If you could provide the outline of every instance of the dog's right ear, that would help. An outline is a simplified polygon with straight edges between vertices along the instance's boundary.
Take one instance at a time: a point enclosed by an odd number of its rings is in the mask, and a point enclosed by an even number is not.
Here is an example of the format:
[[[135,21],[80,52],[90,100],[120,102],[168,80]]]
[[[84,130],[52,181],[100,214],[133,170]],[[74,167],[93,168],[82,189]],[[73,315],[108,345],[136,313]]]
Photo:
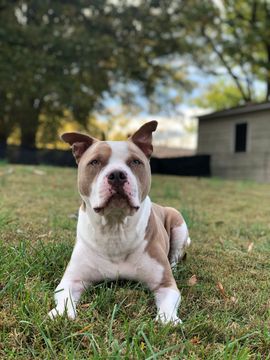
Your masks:
[[[73,156],[75,157],[76,161],[77,165],[78,164],[83,154],[94,142],[98,141],[98,140],[85,134],[74,132],[68,132],[61,135],[60,138],[67,143],[69,143],[72,149]]]

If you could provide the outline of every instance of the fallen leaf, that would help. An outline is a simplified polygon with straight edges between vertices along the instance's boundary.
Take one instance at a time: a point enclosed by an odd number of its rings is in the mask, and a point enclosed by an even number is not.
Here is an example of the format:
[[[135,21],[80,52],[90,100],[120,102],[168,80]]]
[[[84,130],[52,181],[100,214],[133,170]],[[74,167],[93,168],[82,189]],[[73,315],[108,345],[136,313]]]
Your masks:
[[[191,286],[193,286],[197,284],[198,280],[195,274],[193,275],[192,275],[188,281],[188,285]]]
[[[198,339],[200,338],[196,336],[194,337],[189,341],[194,345],[196,345],[201,343],[200,339]]]
[[[38,235],[37,238],[41,238],[50,237],[52,233],[52,231],[50,231],[47,233]]]
[[[223,286],[221,282],[217,282],[216,286],[218,290],[222,296],[225,300],[228,300],[228,298],[226,294],[225,293],[224,287]]]
[[[80,304],[82,305],[79,307],[83,308],[87,308],[91,305],[88,303],[84,304]]]
[[[79,334],[81,334],[88,330],[92,327],[93,327],[93,324],[90,324],[86,326],[77,332]]]
[[[254,242],[250,242],[248,246],[247,251],[249,254],[251,252],[254,246]]]
[[[46,172],[45,172],[41,170],[34,169],[33,172],[33,173],[37,175],[42,176],[46,175]]]

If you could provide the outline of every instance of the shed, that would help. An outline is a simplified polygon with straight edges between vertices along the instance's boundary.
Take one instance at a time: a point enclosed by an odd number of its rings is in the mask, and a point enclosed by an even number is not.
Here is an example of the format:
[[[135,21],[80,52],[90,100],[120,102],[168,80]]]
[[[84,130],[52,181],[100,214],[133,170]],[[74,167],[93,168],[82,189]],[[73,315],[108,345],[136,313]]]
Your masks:
[[[270,182],[270,102],[263,102],[265,103],[250,104],[212,113],[198,117],[199,121],[198,132],[198,142],[197,153],[200,155],[211,155],[211,172],[213,176],[231,179],[248,179],[263,182]]]

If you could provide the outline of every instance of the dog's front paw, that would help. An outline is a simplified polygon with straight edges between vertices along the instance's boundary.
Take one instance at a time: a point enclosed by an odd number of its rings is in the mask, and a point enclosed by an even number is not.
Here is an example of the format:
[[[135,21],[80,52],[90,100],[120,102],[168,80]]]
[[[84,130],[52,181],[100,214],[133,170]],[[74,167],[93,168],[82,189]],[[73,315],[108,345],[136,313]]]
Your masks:
[[[182,324],[182,320],[175,315],[170,316],[166,316],[166,314],[162,313],[161,313],[157,315],[155,320],[159,322],[160,322],[165,325],[165,324],[169,324],[169,323],[174,326],[179,325],[177,324]]]
[[[64,308],[57,307],[53,309],[48,313],[49,318],[52,320],[56,319],[56,317],[61,316],[67,315],[68,318],[72,320],[74,320],[76,317],[76,313],[73,309],[69,309],[67,310]]]

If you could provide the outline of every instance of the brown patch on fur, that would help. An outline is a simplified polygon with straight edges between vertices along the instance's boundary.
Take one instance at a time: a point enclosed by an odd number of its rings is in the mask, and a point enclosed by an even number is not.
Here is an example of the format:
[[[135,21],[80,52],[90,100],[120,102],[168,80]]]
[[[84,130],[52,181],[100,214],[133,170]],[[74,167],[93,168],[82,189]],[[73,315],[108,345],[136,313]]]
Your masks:
[[[161,218],[164,226],[169,237],[170,239],[171,235],[171,230],[176,227],[181,226],[184,221],[184,220],[182,216],[176,209],[169,207],[163,207],[157,204],[153,203],[152,202],[152,206],[157,215]]]
[[[128,141],[128,149],[129,157],[126,162],[127,166],[128,165],[135,176],[137,180],[137,183],[139,188],[140,200],[143,201],[149,193],[151,185],[151,171],[149,161],[141,150],[141,149],[136,146],[135,144],[130,141]],[[134,160],[135,159],[139,159],[142,163],[143,164],[136,165],[132,164],[132,160]]]
[[[170,243],[169,234],[165,226],[166,220],[168,223],[168,228],[170,228],[169,221],[166,214],[166,208],[163,208],[158,205],[154,204],[153,205],[151,212],[146,230],[145,237],[148,243],[146,250],[151,257],[155,259],[163,266],[164,270],[163,277],[160,283],[157,288],[162,287],[168,287],[175,288],[177,291],[177,286],[174,278],[172,272],[168,257],[169,252],[170,248]]]
[[[156,131],[157,125],[157,121],[150,121],[141,126],[129,139],[140,148],[147,158],[151,158],[150,157],[153,151],[152,140],[152,132]]]
[[[84,153],[94,142],[98,141],[98,140],[88,135],[80,133],[74,132],[69,132],[61,135],[61,139],[66,142],[69,143],[72,149],[73,156],[75,157],[76,161],[77,165],[78,164],[81,158]]]
[[[78,184],[79,192],[83,195],[90,196],[92,183],[93,183],[95,179],[103,168],[108,162],[112,151],[110,147],[107,143],[102,141],[98,141],[91,146],[83,155],[79,163],[78,170]],[[89,163],[93,160],[98,160],[99,163],[96,165],[92,165]]]

